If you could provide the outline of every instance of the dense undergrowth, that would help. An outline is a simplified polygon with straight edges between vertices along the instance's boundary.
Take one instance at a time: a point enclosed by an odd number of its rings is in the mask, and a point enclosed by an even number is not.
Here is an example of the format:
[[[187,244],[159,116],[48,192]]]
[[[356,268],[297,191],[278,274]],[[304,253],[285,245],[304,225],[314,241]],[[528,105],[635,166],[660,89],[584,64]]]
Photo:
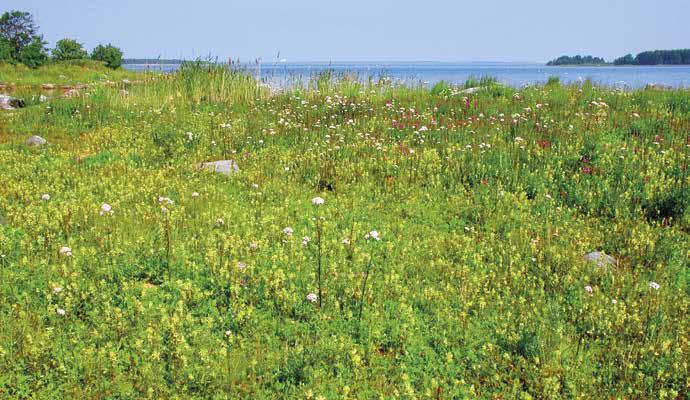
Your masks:
[[[196,65],[170,75],[146,75],[126,90],[98,85],[70,98],[41,98],[26,92],[28,107],[0,115],[0,398],[434,398],[624,398],[687,399],[690,319],[688,154],[690,143],[690,91],[618,91],[589,85],[510,88],[485,80],[479,93],[463,94],[458,87],[441,84],[432,90],[322,76],[303,86],[275,93],[240,72]],[[241,171],[229,177],[197,169],[198,162],[235,159]],[[582,258],[595,249],[612,255],[618,263],[599,266]],[[22,141],[37,133],[51,144],[29,149]]]

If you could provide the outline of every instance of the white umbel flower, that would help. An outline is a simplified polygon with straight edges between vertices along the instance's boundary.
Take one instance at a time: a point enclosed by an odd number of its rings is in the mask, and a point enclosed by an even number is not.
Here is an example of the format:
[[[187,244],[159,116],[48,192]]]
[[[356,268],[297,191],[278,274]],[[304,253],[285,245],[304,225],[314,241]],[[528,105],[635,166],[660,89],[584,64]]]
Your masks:
[[[100,215],[103,216],[107,214],[111,214],[113,213],[111,205],[105,203],[101,205]]]
[[[381,240],[380,239],[380,235],[378,231],[374,230],[371,231],[365,235],[365,239],[370,240],[368,239],[373,239],[377,241]]]

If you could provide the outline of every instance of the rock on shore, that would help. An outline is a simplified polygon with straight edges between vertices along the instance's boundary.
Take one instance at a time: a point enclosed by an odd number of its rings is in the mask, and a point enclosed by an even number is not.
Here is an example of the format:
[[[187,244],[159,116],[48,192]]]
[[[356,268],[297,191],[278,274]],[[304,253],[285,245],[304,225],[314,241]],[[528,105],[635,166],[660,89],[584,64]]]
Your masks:
[[[5,110],[15,110],[13,109],[24,107],[25,104],[23,100],[6,95],[0,94],[0,109]]]

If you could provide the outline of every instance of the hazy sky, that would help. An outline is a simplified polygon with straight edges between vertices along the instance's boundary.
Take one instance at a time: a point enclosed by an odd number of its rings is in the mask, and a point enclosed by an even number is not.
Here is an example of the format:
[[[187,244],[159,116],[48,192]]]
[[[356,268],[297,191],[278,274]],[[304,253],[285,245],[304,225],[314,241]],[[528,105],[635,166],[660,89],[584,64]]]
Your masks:
[[[47,40],[52,43],[63,37],[75,38],[90,48],[101,42],[110,42],[122,48],[126,57],[196,58],[211,55],[224,59],[230,56],[246,61],[260,57],[265,61],[274,61],[278,53],[289,61],[364,61],[427,60],[450,61],[545,61],[563,54],[587,53],[608,59],[649,49],[690,47],[690,0],[477,0],[473,1],[455,0],[347,0],[336,2],[325,0],[249,0],[245,1],[197,0],[1,0],[0,11],[18,9],[32,12]]]

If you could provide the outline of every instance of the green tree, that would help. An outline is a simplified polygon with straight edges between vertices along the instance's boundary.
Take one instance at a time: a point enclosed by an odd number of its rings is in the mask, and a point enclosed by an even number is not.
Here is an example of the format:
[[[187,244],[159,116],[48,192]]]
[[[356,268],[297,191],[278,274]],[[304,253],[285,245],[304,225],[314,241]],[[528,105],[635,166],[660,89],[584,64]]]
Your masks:
[[[80,59],[84,59],[88,57],[87,52],[83,49],[83,45],[72,39],[66,39],[68,38],[59,40],[56,44],[56,47],[52,51],[52,55],[54,59],[58,61],[62,61]]]
[[[635,64],[635,60],[632,54],[628,54],[624,56],[616,59],[615,61],[614,59],[614,65],[633,65]]]
[[[98,45],[93,51],[91,55],[92,59],[104,62],[107,67],[114,69],[116,69],[120,67],[122,63],[123,53],[119,48],[115,47],[110,44],[106,45]]]
[[[573,65],[603,65],[607,62],[602,58],[589,55],[583,56],[577,55],[575,56],[562,56],[556,59],[552,60],[547,63],[548,66]]]
[[[11,62],[13,61],[12,52],[12,48],[9,42],[10,41],[8,41],[4,39],[0,39],[0,62]]]
[[[18,61],[32,68],[37,68],[47,63],[49,59],[49,55],[45,46],[47,42],[44,42],[42,37],[35,37],[32,41],[21,49],[18,57]]]
[[[9,44],[12,50],[12,57],[17,60],[21,52],[24,48],[35,42],[38,37],[38,27],[35,23],[32,15],[28,12],[14,11],[4,12],[0,18],[0,39],[6,40]]]

